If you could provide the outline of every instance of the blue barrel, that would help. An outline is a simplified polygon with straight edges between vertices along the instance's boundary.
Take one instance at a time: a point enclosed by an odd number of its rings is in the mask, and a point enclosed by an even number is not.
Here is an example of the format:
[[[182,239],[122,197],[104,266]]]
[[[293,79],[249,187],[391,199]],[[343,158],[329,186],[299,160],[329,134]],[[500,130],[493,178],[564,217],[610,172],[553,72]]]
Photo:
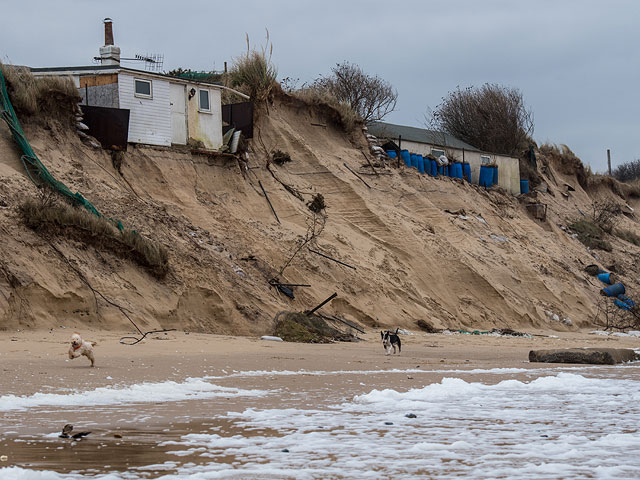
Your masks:
[[[520,186],[521,194],[528,194],[529,192],[529,181],[527,180],[520,180]]]
[[[489,170],[489,168],[485,165],[481,165],[480,169],[479,182],[479,186],[484,187],[486,188],[490,186],[487,182],[487,174]]]
[[[432,159],[430,160],[431,170],[431,175],[435,177],[439,176],[438,175],[438,168],[437,161]]]
[[[437,167],[438,171],[438,175],[440,176],[444,176],[445,174],[445,167],[443,166],[439,166]]]
[[[498,183],[498,166],[494,166],[493,168],[492,166],[492,185],[497,185]]]
[[[463,179],[463,167],[462,163],[456,163],[455,166],[456,179],[457,178]]]
[[[446,165],[444,167],[444,176],[449,176],[449,167],[450,166]]]
[[[621,294],[617,298],[614,302],[616,306],[625,310],[631,310],[636,304],[633,300],[626,296]]]
[[[397,158],[397,152],[394,150],[387,150],[386,153],[390,158],[395,159]]]
[[[425,172],[424,159],[422,155],[418,154],[416,154],[417,167],[420,173],[424,174]]]
[[[471,167],[469,163],[463,163],[463,176],[470,184],[471,182]]]
[[[601,273],[597,274],[598,279],[602,282],[606,284],[611,285],[612,283],[612,278],[611,273],[605,272],[603,273]]]
[[[411,167],[411,158],[410,154],[408,150],[401,150],[400,155],[401,153],[401,157],[407,167]]]
[[[623,284],[621,283],[617,283],[615,284],[604,288],[599,292],[603,295],[610,297],[617,297],[620,295],[624,295],[625,293],[625,288]]]
[[[418,169],[417,168],[417,158],[416,154],[412,153],[410,153],[410,167]]]

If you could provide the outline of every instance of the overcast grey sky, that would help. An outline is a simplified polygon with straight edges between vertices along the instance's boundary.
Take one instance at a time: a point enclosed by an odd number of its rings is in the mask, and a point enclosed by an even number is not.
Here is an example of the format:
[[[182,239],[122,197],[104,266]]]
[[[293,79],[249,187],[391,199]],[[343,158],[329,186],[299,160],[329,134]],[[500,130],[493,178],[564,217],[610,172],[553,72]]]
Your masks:
[[[273,59],[281,77],[299,78],[302,83],[328,72],[335,63],[347,60],[391,82],[399,93],[397,109],[386,119],[391,122],[423,127],[425,112],[456,86],[463,87],[491,82],[519,88],[535,114],[535,139],[539,142],[564,143],[595,170],[602,171],[606,168],[606,148],[611,148],[613,165],[640,157],[640,62],[637,54],[640,43],[640,0],[469,0],[323,1],[289,0],[233,2],[229,1],[51,0],[0,1],[3,19],[0,34],[0,61],[33,66],[65,66],[90,64],[104,40],[102,18],[113,17],[115,41],[126,58],[138,53],[164,53],[166,70],[180,66],[195,69],[222,69],[223,63],[246,50],[245,32],[253,44],[263,44],[267,27],[273,43]]]

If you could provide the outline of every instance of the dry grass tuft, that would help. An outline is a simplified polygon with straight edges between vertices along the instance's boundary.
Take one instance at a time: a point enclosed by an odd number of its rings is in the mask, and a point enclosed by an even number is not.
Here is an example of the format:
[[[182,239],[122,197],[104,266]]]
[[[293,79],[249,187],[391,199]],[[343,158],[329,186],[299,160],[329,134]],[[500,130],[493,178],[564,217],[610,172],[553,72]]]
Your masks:
[[[231,85],[247,93],[256,104],[265,104],[271,97],[272,91],[277,82],[277,69],[271,61],[273,46],[270,42],[268,31],[267,32],[266,45],[259,50],[251,49],[247,34],[247,52],[243,55],[233,59],[233,64],[230,73]]]
[[[311,87],[307,87],[296,91],[292,92],[292,96],[300,100],[310,106],[323,107],[328,109],[333,113],[331,116],[346,132],[351,133],[358,127],[362,127],[364,122],[353,108],[347,103],[341,102],[327,91]]]
[[[591,173],[590,169],[585,167],[581,160],[574,154],[568,146],[564,145],[558,145],[546,143],[539,147],[539,153],[543,155],[548,161],[552,162],[556,169],[562,173],[568,175],[575,175],[579,183],[583,188],[587,187],[588,181]]]
[[[633,244],[637,246],[640,246],[640,236],[629,230],[623,230],[619,229],[615,231],[615,235],[619,238]]]
[[[39,232],[61,234],[81,240],[88,244],[107,249],[120,256],[132,258],[138,263],[148,268],[155,276],[162,277],[168,272],[168,253],[165,247],[142,236],[133,231],[120,232],[113,223],[103,217],[98,217],[80,208],[50,204],[46,204],[29,199],[20,205],[20,213],[26,225]]]
[[[75,121],[75,114],[81,98],[71,77],[51,76],[35,78],[27,67],[17,67],[0,63],[0,67],[5,78],[10,100],[16,112],[20,116],[33,117],[39,121],[56,120],[71,123]]]

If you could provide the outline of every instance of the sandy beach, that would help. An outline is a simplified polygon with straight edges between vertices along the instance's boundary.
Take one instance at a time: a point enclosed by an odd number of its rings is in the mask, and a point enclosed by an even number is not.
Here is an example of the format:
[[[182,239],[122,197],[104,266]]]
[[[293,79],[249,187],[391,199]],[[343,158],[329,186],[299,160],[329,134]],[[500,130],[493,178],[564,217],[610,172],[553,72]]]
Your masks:
[[[69,329],[60,329],[4,333],[0,339],[1,366],[0,393],[1,426],[0,455],[6,455],[1,478],[74,478],[88,474],[113,478],[382,478],[392,474],[385,466],[375,473],[366,452],[351,451],[349,463],[343,456],[354,434],[363,448],[376,447],[376,439],[385,435],[404,436],[407,427],[398,423],[411,421],[423,426],[427,415],[432,423],[439,416],[402,397],[436,389],[450,393],[428,400],[428,405],[454,416],[441,440],[451,445],[459,441],[454,410],[468,401],[468,416],[480,413],[465,388],[500,388],[506,382],[516,382],[520,388],[563,377],[562,382],[606,381],[637,382],[640,373],[637,365],[593,366],[529,364],[528,350],[544,348],[597,347],[638,348],[640,341],[637,337],[535,332],[529,338],[458,334],[418,334],[402,336],[403,348],[400,355],[385,356],[377,333],[368,333],[361,342],[317,345],[264,341],[257,338],[223,336],[177,332],[152,335],[136,346],[121,345],[118,340],[127,332],[86,332],[83,337],[96,342],[97,367],[90,368],[87,358],[67,359]],[[443,463],[447,467],[437,471],[414,465],[405,458],[389,464],[407,476],[442,478],[468,473],[478,466],[473,459],[458,465],[452,458]],[[324,455],[323,442],[312,448],[321,463],[312,468],[313,455],[301,466],[284,454],[305,448],[305,443],[325,427],[338,451]],[[375,395],[392,395],[392,406],[382,407],[372,431],[353,432],[343,439],[340,432],[372,416],[372,412],[352,412],[353,405],[376,403]],[[428,433],[417,431],[407,438],[384,441],[391,448],[414,449],[434,435],[433,424]],[[75,432],[92,431],[78,442],[56,436],[67,422],[74,425]],[[640,413],[635,406],[629,406],[625,430]],[[342,472],[323,466],[321,460],[340,460]],[[541,394],[538,400],[522,409],[543,408],[547,397]],[[243,451],[240,445],[253,439],[255,451]],[[506,462],[514,468],[522,465],[522,459],[514,458]],[[527,427],[519,424],[516,436],[528,435]],[[622,472],[638,472],[640,464],[634,463]],[[483,432],[475,440],[482,450]],[[549,419],[546,425],[552,427],[557,419]],[[307,420],[320,430],[314,433]],[[372,458],[386,457],[379,451]],[[263,453],[272,448],[275,456]],[[409,458],[422,458],[415,452]],[[506,414],[505,425],[513,414]]]

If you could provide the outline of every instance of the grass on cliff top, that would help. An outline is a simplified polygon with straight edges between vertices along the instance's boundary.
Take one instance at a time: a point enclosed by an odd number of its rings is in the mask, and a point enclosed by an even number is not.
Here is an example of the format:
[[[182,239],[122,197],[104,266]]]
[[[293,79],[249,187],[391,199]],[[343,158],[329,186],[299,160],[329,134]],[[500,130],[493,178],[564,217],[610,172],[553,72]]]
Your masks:
[[[113,223],[103,217],[98,217],[80,208],[57,204],[49,205],[28,198],[18,209],[26,225],[36,231],[66,236],[95,246],[104,248],[122,257],[132,258],[137,263],[147,268],[157,277],[164,277],[169,270],[167,249],[162,245],[131,231],[120,232]]]
[[[71,76],[62,76],[52,75],[40,77],[35,77],[27,67],[14,66],[0,63],[0,68],[4,76],[10,100],[16,113],[20,117],[32,117],[41,122],[49,120],[65,121],[71,123],[75,121],[77,105],[81,98]]]

